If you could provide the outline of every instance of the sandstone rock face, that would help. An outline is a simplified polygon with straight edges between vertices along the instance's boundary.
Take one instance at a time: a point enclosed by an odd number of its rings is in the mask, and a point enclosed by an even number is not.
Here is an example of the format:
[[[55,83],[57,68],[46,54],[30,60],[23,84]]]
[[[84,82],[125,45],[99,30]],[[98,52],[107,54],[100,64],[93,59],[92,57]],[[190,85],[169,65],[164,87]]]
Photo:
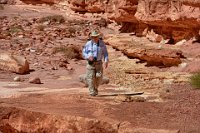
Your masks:
[[[116,36],[118,35],[115,36],[109,37],[105,41],[114,48],[120,51],[121,51],[130,58],[134,58],[138,59],[147,63],[147,66],[163,66],[167,67],[174,66],[178,66],[181,62],[181,58],[184,58],[184,56],[180,50],[171,49],[167,48],[162,48],[158,49],[153,45],[156,45],[157,44],[149,45],[149,41],[145,42],[145,40],[143,41],[137,42],[137,37],[132,37],[125,35]]]
[[[157,33],[161,34],[166,38],[171,36],[175,41],[175,42],[184,39],[188,39],[194,36],[198,36],[198,33],[200,29],[200,20],[199,22],[200,16],[200,12],[199,5],[200,1],[195,1],[175,0],[140,0],[138,4],[138,6],[136,14],[134,15],[138,20],[143,22],[147,24],[149,29],[153,28]]]
[[[148,49],[142,48],[138,48],[136,49],[132,49],[124,50],[124,53],[131,58],[137,58],[143,61],[146,61],[148,66],[164,66],[168,67],[173,66],[177,66],[181,63],[181,59],[182,53],[181,51],[165,49]]]
[[[116,1],[109,2],[111,3],[109,4],[113,6],[111,7],[107,6],[107,10],[111,15],[110,14],[109,18],[114,20],[118,22],[137,22],[137,20],[134,15],[131,14],[135,14],[137,10],[137,6],[138,2],[137,0],[125,0],[123,1],[114,2]],[[112,10],[112,11],[109,10],[113,9]]]
[[[149,31],[154,30],[156,34],[162,35],[164,39],[170,39],[174,40],[173,44],[184,39],[188,39],[194,37],[199,38],[200,22],[200,1],[198,0],[188,1],[190,0],[68,0],[64,1],[65,5],[69,8],[76,12],[87,13],[85,12],[96,13],[106,13],[108,19],[111,19],[122,24],[121,32],[135,32],[137,36],[142,36],[143,31],[146,29]],[[22,2],[35,4],[40,3],[49,3],[47,4],[64,3],[59,0],[41,0],[37,1],[31,0],[22,0]]]
[[[105,12],[105,8],[106,6],[107,0],[100,1],[98,0],[86,0],[88,1],[84,0],[74,0],[70,1],[71,0],[67,1],[71,4],[71,9],[75,11],[82,12],[89,12],[96,13]]]
[[[20,0],[23,2],[27,4],[43,4],[43,3],[52,5],[53,4],[57,3],[61,0],[36,0],[38,1],[32,0]]]
[[[147,28],[149,32],[152,29],[158,34],[162,35],[165,39],[172,39],[176,42],[184,39],[188,39],[192,37],[198,37],[200,28],[200,1],[178,0],[125,0],[119,1],[109,0],[111,1],[103,0],[104,1],[90,0],[87,1],[83,0],[74,0],[69,3],[71,9],[77,12],[104,12],[108,14],[108,18],[116,21],[122,24],[121,32],[136,32],[136,35],[141,36],[143,31]]]
[[[29,65],[28,61],[24,58],[25,57],[13,55],[5,53],[1,53],[0,56],[0,69],[10,71],[21,74],[24,74],[29,72]]]

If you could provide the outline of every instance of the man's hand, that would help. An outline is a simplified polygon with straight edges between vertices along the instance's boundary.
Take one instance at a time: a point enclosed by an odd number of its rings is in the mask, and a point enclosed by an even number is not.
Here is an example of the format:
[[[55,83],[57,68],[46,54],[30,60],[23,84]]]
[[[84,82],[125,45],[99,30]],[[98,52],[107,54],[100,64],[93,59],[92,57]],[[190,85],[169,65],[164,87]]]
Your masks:
[[[108,66],[108,62],[105,62],[104,65],[105,70]]]
[[[93,61],[94,59],[93,55],[92,57],[91,55],[88,59],[89,61]]]

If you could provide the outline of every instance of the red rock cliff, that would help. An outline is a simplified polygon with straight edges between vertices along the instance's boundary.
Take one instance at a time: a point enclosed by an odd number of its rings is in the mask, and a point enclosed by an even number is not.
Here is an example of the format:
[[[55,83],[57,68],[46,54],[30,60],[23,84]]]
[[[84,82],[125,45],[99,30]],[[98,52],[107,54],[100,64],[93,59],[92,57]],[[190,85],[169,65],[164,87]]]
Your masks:
[[[142,35],[142,32],[147,28],[149,30],[153,29],[157,33],[163,35],[164,38],[172,38],[175,42],[184,39],[188,39],[195,36],[199,36],[200,24],[200,0],[74,0],[68,3],[72,4],[71,9],[75,11],[94,12],[103,12],[108,13],[108,18],[122,23],[121,32],[136,32],[137,35]]]
[[[162,35],[166,39],[170,38],[176,42],[183,39],[188,39],[192,37],[199,37],[200,23],[200,0],[66,0],[63,2],[67,3],[72,10],[78,12],[104,13],[108,14],[108,18],[116,21],[122,24],[121,32],[135,32],[139,36],[144,35],[143,32],[146,28],[146,31],[153,29],[156,33]],[[21,0],[24,1],[42,2],[49,3],[57,3],[61,0]]]

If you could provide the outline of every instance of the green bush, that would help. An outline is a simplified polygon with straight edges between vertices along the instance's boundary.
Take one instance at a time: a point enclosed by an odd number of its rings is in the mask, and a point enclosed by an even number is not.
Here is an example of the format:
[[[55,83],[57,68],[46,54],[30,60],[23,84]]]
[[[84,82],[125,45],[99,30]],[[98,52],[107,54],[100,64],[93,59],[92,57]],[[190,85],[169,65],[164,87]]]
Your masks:
[[[200,89],[200,72],[199,72],[195,74],[193,74],[190,78],[190,84],[195,88]]]

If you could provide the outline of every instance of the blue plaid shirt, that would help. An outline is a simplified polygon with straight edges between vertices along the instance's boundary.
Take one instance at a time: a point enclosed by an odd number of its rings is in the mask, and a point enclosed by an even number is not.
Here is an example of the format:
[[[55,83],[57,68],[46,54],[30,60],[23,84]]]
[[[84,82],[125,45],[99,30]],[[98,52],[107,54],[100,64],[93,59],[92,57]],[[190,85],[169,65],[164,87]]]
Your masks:
[[[92,56],[98,60],[96,61],[102,61],[103,56],[104,57],[104,61],[107,62],[108,62],[108,54],[107,49],[105,43],[101,40],[99,38],[99,40],[98,44],[94,42],[91,40],[86,43],[83,49],[83,56],[86,60],[91,56]]]

